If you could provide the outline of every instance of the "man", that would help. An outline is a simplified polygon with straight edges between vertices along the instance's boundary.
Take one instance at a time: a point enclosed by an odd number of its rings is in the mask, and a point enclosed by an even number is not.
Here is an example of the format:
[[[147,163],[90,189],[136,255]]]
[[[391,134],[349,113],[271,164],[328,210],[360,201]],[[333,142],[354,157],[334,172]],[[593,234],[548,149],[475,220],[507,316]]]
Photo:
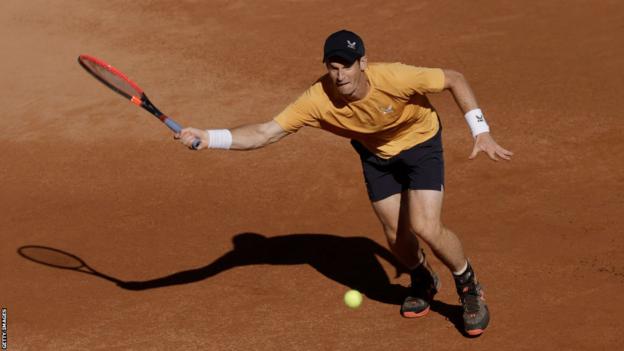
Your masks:
[[[429,311],[431,301],[439,286],[438,277],[431,269],[419,245],[419,239],[429,245],[432,251],[452,273],[463,308],[464,327],[467,334],[475,336],[482,334],[489,322],[489,312],[483,296],[483,291],[456,235],[441,224],[441,211],[444,188],[444,170],[440,123],[437,113],[424,94],[450,90],[458,105],[464,113],[474,138],[474,145],[470,159],[475,158],[481,150],[494,160],[510,160],[512,153],[499,146],[490,135],[488,126],[468,84],[460,73],[450,70],[415,67],[398,63],[388,64],[368,64],[363,42],[357,34],[346,30],[342,30],[330,35],[325,42],[323,60],[328,72],[274,119],[264,123],[246,125],[231,129],[209,130],[186,128],[177,136],[183,144],[190,147],[195,139],[202,141],[198,149],[213,148],[247,150],[259,148],[279,140],[305,126],[320,128],[350,139],[361,160],[368,193],[372,206],[382,225],[390,248],[396,257],[410,270],[411,282],[410,293],[401,306],[401,314],[408,318],[425,316]]]

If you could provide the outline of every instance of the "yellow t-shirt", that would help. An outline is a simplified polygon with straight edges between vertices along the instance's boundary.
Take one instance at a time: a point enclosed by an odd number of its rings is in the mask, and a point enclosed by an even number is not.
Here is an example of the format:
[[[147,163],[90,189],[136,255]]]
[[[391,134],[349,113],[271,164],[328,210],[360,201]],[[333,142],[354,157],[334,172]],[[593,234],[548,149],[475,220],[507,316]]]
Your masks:
[[[328,75],[322,77],[302,94],[298,99],[273,119],[286,131],[292,133],[304,126],[309,126],[323,129],[338,135],[359,141],[370,151],[382,158],[389,158],[434,136],[439,129],[438,117],[425,94],[443,91],[444,81],[444,72],[440,69],[416,67],[399,63],[377,63],[369,65],[365,72],[370,84],[370,90],[366,97],[358,101],[348,102],[338,96]]]

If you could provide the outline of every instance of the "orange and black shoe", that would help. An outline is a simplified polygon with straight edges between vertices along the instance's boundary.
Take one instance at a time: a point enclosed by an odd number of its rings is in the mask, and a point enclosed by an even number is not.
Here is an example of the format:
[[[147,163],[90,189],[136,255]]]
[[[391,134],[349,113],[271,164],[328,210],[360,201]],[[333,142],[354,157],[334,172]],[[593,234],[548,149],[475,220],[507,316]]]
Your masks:
[[[467,270],[460,276],[454,276],[458,294],[463,308],[464,331],[471,336],[479,336],[484,332],[489,323],[490,318],[488,308],[486,304],[482,287],[477,281],[469,263]]]
[[[440,282],[437,276],[425,260],[422,264],[410,272],[412,282],[409,295],[405,299],[401,306],[401,316],[408,318],[413,318],[422,317],[428,314],[430,310],[430,303],[440,287]]]

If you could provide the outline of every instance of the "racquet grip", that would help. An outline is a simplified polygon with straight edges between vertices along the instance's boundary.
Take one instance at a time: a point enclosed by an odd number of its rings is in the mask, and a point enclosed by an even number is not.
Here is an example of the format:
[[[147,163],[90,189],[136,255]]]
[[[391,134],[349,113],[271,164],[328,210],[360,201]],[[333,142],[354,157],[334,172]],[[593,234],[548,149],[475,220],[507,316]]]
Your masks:
[[[195,139],[192,144],[192,148],[193,150],[197,150],[201,142],[201,140],[197,139]]]
[[[182,129],[182,127],[173,120],[170,118],[166,117],[163,122],[168,127],[175,133],[178,134]],[[202,141],[196,138],[193,142],[191,147],[193,150],[197,150],[201,142]]]
[[[173,120],[167,117],[163,120],[163,123],[169,127],[173,132],[177,134],[181,132],[182,127]]]

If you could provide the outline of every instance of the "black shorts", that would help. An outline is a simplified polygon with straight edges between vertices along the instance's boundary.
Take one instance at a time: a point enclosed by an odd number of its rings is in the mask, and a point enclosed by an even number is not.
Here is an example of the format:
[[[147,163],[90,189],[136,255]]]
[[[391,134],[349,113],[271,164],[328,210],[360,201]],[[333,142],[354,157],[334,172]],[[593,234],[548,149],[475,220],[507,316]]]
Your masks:
[[[441,191],[444,184],[444,165],[441,132],[441,127],[437,134],[428,140],[409,149],[405,150],[389,159],[380,158],[372,153],[356,140],[352,140],[351,144],[358,153],[362,162],[363,171],[369,198],[373,202],[381,200],[395,194],[400,193],[408,189],[424,189]]]

